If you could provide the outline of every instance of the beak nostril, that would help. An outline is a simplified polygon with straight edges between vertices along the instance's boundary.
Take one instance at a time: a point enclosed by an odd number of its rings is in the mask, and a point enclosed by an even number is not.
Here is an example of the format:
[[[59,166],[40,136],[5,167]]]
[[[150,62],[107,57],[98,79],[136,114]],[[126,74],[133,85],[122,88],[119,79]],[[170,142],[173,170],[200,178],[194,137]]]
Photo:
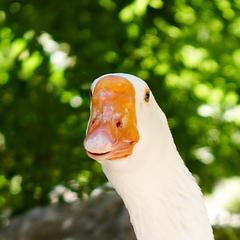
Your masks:
[[[117,129],[118,128],[122,127],[122,124],[119,120],[116,124]]]
[[[91,125],[95,125],[94,124],[96,121],[96,119],[93,119]]]

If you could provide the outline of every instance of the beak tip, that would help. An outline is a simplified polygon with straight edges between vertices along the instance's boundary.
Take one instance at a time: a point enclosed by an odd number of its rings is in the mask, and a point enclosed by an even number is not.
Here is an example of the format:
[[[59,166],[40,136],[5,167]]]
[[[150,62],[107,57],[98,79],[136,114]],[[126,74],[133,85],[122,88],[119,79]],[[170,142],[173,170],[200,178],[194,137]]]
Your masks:
[[[111,139],[107,134],[102,132],[97,132],[99,133],[93,133],[86,137],[83,144],[86,151],[99,154],[107,152],[111,150],[113,145]]]

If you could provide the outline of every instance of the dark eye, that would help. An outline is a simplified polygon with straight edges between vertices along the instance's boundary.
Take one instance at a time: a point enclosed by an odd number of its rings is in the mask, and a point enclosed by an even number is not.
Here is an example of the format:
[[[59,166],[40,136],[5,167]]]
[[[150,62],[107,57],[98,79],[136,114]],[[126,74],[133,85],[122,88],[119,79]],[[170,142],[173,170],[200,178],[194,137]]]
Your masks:
[[[145,93],[144,98],[145,102],[149,102],[150,96],[150,91],[148,89]]]
[[[90,98],[92,98],[92,92],[90,88],[89,93]]]

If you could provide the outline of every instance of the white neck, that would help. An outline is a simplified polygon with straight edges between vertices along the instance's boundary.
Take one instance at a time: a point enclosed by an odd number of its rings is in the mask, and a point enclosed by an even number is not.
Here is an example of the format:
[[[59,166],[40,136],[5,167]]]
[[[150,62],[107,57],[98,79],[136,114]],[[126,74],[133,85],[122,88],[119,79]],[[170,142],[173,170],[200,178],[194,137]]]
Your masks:
[[[126,206],[129,211],[131,220],[138,240],[213,240],[212,230],[208,219],[201,192],[193,177],[184,164],[176,149],[165,115],[158,106],[152,94],[148,103],[144,102],[143,97],[147,87],[146,83],[134,76],[126,74],[115,74],[126,78],[133,84],[136,90],[136,105],[137,127],[140,137],[140,139],[134,147],[132,155],[120,160],[100,160],[103,170],[108,179],[122,198]]]
[[[133,156],[125,160],[111,161],[102,161],[103,170],[111,183],[122,198],[129,212],[132,223],[138,240],[212,240],[213,236],[203,201],[201,192],[193,177],[184,164],[176,149],[170,131],[165,133],[169,138],[163,149],[158,144],[148,145],[146,153],[141,155],[146,159],[138,157],[137,161]],[[135,170],[126,170],[124,161],[134,162],[138,161],[140,163],[135,165]]]

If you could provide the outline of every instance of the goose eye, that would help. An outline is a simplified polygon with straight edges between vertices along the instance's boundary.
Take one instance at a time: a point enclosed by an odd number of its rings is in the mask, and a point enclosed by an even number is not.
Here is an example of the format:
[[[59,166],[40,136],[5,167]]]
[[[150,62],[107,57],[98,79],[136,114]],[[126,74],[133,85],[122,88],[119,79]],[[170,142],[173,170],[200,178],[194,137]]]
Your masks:
[[[144,97],[145,102],[149,102],[150,96],[150,92],[151,91],[147,90]]]
[[[90,98],[92,98],[92,92],[90,88],[89,93]]]

